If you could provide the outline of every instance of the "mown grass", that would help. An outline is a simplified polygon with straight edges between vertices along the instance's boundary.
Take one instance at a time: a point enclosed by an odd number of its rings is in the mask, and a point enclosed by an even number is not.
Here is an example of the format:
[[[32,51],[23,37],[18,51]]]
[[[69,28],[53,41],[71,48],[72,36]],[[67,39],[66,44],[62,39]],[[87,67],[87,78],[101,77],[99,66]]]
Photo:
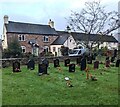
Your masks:
[[[87,80],[86,78],[86,74],[84,71],[80,71],[80,67],[76,65],[76,72],[74,73],[69,73],[68,71],[68,67],[64,67],[63,63],[60,63],[61,69],[60,71],[58,68],[53,68],[53,64],[50,64],[50,68],[48,68],[48,71],[49,75],[37,76],[38,71],[38,67],[36,64],[35,70],[27,70],[27,66],[21,66],[21,68],[22,72],[18,73],[12,73],[12,67],[2,69],[2,96],[3,94],[2,100],[2,104],[5,105],[117,105],[118,103],[118,68],[114,67],[109,68],[107,69],[103,67],[105,66],[101,64],[99,69],[95,71],[91,69],[89,72],[90,73],[98,78],[98,80],[96,81]],[[66,77],[66,76],[70,78],[72,83],[73,87],[68,87],[64,78]],[[92,68],[93,65],[88,65]],[[99,73],[102,72],[102,74]]]

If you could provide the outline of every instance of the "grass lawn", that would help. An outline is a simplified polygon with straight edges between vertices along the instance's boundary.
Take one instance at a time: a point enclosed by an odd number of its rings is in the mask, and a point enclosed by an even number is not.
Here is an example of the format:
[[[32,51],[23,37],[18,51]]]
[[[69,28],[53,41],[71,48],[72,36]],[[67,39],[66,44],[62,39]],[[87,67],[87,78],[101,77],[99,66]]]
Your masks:
[[[109,68],[105,69],[103,64],[101,64],[99,69],[95,71],[90,69],[89,73],[96,76],[98,79],[97,81],[93,81],[89,80],[86,79],[86,74],[84,71],[80,71],[80,70],[79,66],[76,66],[76,72],[74,73],[69,73],[68,71],[68,67],[64,67],[63,63],[60,63],[61,68],[61,72],[58,68],[54,68],[52,63],[51,65],[50,63],[50,67],[48,70],[49,75],[38,76],[37,74],[38,70],[37,64],[35,70],[27,70],[27,66],[21,66],[21,68],[22,72],[18,73],[12,73],[12,67],[2,69],[2,96],[3,94],[2,101],[3,105],[117,105],[118,103],[118,68],[114,67]],[[70,78],[72,83],[73,87],[68,87],[64,78],[66,77],[66,76]],[[101,76],[100,72],[104,73]],[[94,65],[88,65],[91,67]]]

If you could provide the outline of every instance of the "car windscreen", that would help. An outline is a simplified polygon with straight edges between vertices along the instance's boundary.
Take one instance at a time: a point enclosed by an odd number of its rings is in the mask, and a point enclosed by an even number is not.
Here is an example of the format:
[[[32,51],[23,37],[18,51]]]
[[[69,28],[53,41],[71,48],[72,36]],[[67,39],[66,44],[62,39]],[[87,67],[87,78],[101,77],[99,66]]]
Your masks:
[[[77,54],[79,50],[72,50],[68,53],[71,54]]]

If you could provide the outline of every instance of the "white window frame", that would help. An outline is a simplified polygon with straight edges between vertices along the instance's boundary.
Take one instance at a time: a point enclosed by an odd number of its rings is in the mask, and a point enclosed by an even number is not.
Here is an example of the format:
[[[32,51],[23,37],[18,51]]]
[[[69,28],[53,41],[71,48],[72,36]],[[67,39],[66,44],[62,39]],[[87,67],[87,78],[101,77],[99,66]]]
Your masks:
[[[22,53],[27,53],[26,52],[26,48],[25,46],[21,46],[22,49]],[[23,52],[24,49],[25,51],[25,52]]]
[[[47,48],[48,51],[46,52],[49,52],[49,46],[44,46],[45,51]]]
[[[18,41],[25,41],[25,35],[21,34],[22,35],[18,35]],[[20,38],[21,38],[21,39],[20,40]],[[24,38],[24,39],[23,40],[23,38]]]
[[[49,42],[49,37],[47,36],[43,36],[43,42]]]

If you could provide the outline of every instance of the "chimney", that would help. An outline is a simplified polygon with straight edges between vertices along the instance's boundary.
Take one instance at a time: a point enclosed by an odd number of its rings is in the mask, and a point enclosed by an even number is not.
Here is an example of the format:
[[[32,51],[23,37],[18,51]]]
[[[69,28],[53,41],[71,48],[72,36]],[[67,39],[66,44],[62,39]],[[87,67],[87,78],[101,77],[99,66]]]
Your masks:
[[[8,16],[6,14],[4,17],[4,24],[8,24]]]
[[[48,23],[48,26],[49,24],[51,28],[54,28],[54,21],[51,21],[51,18]]]

